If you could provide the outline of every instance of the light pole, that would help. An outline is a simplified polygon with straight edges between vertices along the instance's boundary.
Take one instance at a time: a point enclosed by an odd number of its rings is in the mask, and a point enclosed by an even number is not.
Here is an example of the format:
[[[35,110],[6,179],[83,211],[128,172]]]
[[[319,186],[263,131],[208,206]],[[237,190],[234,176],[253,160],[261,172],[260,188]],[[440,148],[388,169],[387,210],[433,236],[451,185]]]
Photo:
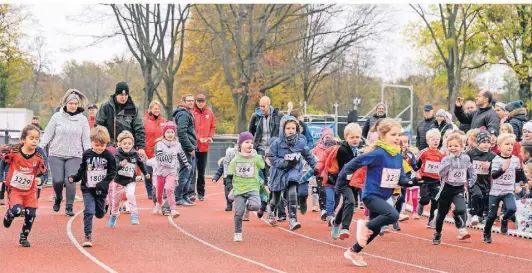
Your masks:
[[[335,122],[335,136],[338,136],[338,105],[339,107],[338,103],[336,103],[332,106],[335,108],[335,116],[334,114]]]

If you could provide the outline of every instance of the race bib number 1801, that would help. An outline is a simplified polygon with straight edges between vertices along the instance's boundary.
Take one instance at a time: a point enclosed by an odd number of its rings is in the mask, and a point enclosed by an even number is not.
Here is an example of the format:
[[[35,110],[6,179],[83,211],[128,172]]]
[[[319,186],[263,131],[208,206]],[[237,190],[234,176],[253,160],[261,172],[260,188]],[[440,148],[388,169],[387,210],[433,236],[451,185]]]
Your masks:
[[[105,178],[107,173],[107,170],[95,170],[91,171],[87,171],[87,187],[89,188],[93,188]]]
[[[385,188],[396,188],[399,182],[400,175],[401,169],[395,169],[383,168],[381,182],[380,187]]]

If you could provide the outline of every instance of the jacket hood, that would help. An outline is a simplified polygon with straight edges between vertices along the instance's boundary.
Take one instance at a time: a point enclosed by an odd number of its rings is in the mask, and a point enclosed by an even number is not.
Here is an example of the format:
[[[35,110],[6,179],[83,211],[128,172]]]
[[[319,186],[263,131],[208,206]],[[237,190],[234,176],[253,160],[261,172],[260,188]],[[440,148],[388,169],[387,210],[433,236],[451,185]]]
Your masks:
[[[261,109],[260,111],[260,107],[258,107],[255,109],[255,113],[258,117],[262,117],[263,115]],[[270,114],[271,116],[274,112],[279,110],[280,109],[274,108],[271,106],[270,107]]]
[[[279,136],[282,140],[283,139],[285,138],[284,131],[284,126],[287,121],[295,121],[297,122],[296,118],[292,116],[288,116],[287,115],[283,116],[280,122],[279,132]],[[299,132],[296,132],[296,134],[299,134]],[[298,124],[299,126],[299,123]]]
[[[118,149],[117,147],[117,153],[119,153],[126,156],[133,156],[137,151],[133,148],[128,152],[123,151],[123,149],[119,147]]]
[[[173,111],[172,116],[173,117],[175,118],[179,112],[183,112],[184,111],[190,114],[190,112],[184,105],[180,105]]]
[[[78,108],[74,114],[71,114],[65,111],[65,107],[61,107],[59,113],[67,118],[67,119],[72,120],[80,120],[82,115],[79,114],[83,113],[84,109],[80,107],[78,107]]]
[[[526,121],[526,115],[527,113],[526,108],[518,108],[509,113],[508,119],[509,118],[514,118],[518,119],[522,121]]]

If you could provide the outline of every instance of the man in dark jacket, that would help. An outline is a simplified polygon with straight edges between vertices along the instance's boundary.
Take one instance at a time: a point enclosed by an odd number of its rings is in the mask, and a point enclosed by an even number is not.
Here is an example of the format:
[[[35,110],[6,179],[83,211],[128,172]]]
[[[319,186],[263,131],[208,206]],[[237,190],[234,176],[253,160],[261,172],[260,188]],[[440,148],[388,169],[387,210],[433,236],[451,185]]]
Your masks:
[[[182,97],[181,104],[174,110],[172,115],[177,126],[177,133],[179,141],[186,154],[188,162],[193,166],[196,166],[195,159],[195,153],[197,149],[197,141],[193,113],[192,113],[194,106],[194,96],[190,94],[187,94]],[[190,191],[189,186],[191,183],[194,176],[195,168],[189,171],[186,167],[179,170],[178,186],[175,190],[175,194],[176,204],[179,205],[191,206],[195,204],[189,199]]]
[[[384,103],[380,102],[381,103],[378,103],[376,108],[376,112],[371,118],[367,119],[364,125],[362,132],[362,138],[367,139],[368,134],[370,130],[377,122],[380,119],[386,118],[385,106]]]
[[[522,139],[522,131],[524,123],[526,123],[527,119],[527,111],[523,101],[519,100],[520,101],[509,102],[511,103],[506,104],[505,108],[507,112],[509,112],[508,118],[507,122],[511,124],[513,128],[517,141],[520,142]]]
[[[133,134],[135,142],[135,147],[140,157],[145,157],[145,132],[143,123],[141,118],[138,114],[138,108],[134,103],[132,99],[129,95],[129,88],[127,82],[118,82],[115,89],[115,94],[110,97],[108,101],[104,102],[101,106],[96,115],[96,125],[104,126],[108,131],[111,139],[110,145],[115,146],[117,137],[121,132],[125,130],[129,131]]]
[[[465,113],[470,113],[475,110],[476,110],[476,106],[474,101],[471,100],[467,100],[464,104],[463,109]],[[460,130],[466,133],[468,132],[470,128],[470,124],[459,123],[459,130]]]
[[[280,112],[278,108],[273,108],[271,105],[271,101],[269,97],[265,96],[259,100],[259,107],[255,111],[251,117],[249,125],[249,131],[254,137],[254,149],[256,149],[259,154],[263,155],[265,150],[269,148],[270,140],[275,137],[279,137],[279,130],[281,118],[283,117],[283,113]]]
[[[469,113],[465,113],[463,109],[463,99],[459,97],[456,101],[455,105],[455,109],[454,113],[457,118],[461,123],[470,124],[470,129],[475,129],[483,127],[486,127],[489,132],[496,135],[498,134],[500,124],[500,120],[496,112],[494,111],[492,106],[493,96],[491,92],[482,90],[478,94],[475,100],[478,109]]]
[[[420,121],[417,127],[416,134],[416,146],[420,151],[428,147],[428,145],[426,141],[426,135],[427,131],[431,128],[435,121],[434,114],[433,106],[429,104],[428,104],[424,106],[424,120]]]

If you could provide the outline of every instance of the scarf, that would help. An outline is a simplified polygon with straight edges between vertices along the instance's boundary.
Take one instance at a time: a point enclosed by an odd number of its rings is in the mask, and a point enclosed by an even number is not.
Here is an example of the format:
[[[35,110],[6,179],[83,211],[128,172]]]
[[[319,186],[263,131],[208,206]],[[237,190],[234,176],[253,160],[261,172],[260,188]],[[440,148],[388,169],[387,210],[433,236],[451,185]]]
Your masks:
[[[257,154],[256,150],[252,149],[253,150],[249,153],[241,152],[239,152],[239,155],[245,158],[251,158],[257,155]]]
[[[392,156],[395,156],[401,152],[401,151],[400,147],[385,142],[381,140],[377,140],[375,146],[375,147],[379,147],[383,149],[387,152]]]
[[[325,148],[328,148],[333,146],[337,144],[336,140],[333,138],[326,138],[325,140],[324,138],[323,144]]]
[[[289,146],[295,146],[295,145],[297,142],[299,138],[298,139],[298,134],[296,133],[290,136],[286,136],[286,141]]]
[[[178,142],[176,141],[170,141],[164,138],[163,137],[162,141],[166,146],[171,147],[177,145]]]

